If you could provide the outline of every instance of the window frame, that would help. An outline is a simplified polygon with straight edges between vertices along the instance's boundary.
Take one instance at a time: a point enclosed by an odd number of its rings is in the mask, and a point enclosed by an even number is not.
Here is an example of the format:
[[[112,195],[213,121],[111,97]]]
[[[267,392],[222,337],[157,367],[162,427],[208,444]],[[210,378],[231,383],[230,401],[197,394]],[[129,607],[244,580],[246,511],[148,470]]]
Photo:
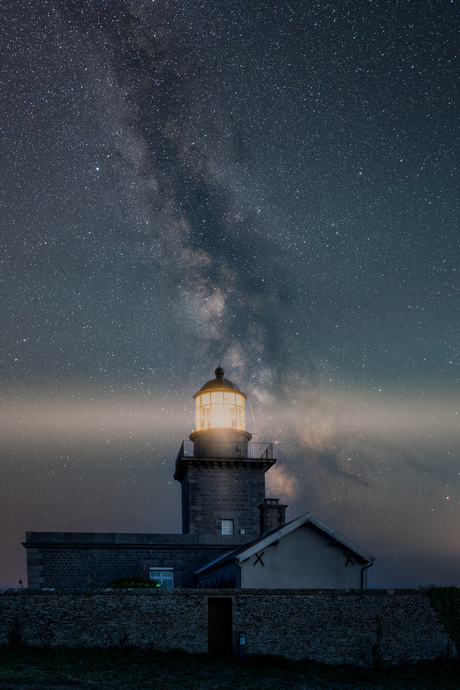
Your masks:
[[[153,566],[149,568],[149,580],[159,580],[161,584],[158,588],[165,589],[175,589],[174,578],[174,567],[164,567],[160,566],[156,567]],[[155,572],[159,572],[161,576],[154,576],[152,573]],[[165,574],[170,574],[170,577],[165,577]],[[168,587],[169,582],[171,586]]]
[[[233,536],[234,534],[234,520],[232,519],[222,519],[221,524],[221,531],[222,535],[227,536]],[[232,530],[230,532],[226,529],[223,528],[228,528]]]

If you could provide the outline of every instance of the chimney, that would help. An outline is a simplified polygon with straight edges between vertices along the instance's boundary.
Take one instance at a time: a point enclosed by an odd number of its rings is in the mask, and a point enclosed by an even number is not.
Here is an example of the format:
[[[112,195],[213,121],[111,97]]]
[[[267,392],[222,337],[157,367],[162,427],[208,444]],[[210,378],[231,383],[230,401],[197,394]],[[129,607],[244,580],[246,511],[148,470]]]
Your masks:
[[[285,523],[285,512],[287,505],[279,504],[279,499],[265,498],[263,503],[258,506],[260,513],[260,533],[261,535],[271,529],[282,527]]]

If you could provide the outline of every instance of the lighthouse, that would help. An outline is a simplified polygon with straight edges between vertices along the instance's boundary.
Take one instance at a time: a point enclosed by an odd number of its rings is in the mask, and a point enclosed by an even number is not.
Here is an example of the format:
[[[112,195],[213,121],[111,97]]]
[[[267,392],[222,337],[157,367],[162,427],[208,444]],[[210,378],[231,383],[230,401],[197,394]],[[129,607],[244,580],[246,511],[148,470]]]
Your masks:
[[[238,543],[255,538],[260,534],[260,506],[265,502],[265,472],[277,462],[273,457],[273,447],[271,443],[251,442],[252,436],[246,429],[245,418],[245,405],[247,397],[237,385],[224,376],[224,370],[219,366],[215,371],[215,378],[205,383],[193,397],[195,404],[195,428],[188,440],[183,442],[176,460],[174,478],[182,484],[182,533],[200,535],[200,541]]]

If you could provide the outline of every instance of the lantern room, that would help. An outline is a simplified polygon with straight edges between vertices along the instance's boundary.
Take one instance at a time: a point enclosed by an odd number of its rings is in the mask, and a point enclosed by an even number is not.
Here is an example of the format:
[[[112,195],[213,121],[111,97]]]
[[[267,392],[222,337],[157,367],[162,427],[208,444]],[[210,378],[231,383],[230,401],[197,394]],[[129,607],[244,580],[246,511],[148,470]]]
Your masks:
[[[216,379],[208,382],[194,395],[195,405],[195,415],[196,431],[201,431],[218,428],[225,428],[245,431],[245,405],[246,395],[239,390],[237,386],[228,380],[223,378],[224,370],[219,366],[215,371]]]
[[[219,366],[215,371],[216,378],[209,381],[193,396],[195,403],[195,430],[190,437],[195,442],[199,436],[203,441],[207,439],[231,441],[249,441],[252,435],[245,431],[245,403],[247,396],[232,382],[224,377],[224,370]]]

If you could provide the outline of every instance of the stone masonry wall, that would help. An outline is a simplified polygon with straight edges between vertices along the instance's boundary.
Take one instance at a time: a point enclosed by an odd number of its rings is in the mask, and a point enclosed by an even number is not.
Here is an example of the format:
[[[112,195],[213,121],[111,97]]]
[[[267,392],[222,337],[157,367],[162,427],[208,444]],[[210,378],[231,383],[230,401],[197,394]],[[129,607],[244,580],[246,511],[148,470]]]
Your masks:
[[[73,587],[77,588],[102,587],[120,577],[136,575],[148,576],[149,567],[174,567],[175,587],[192,586],[195,581],[194,571],[224,554],[228,550],[228,546],[217,547],[155,546],[79,546],[41,546],[27,548],[27,558],[29,578],[29,586],[50,587]]]
[[[182,534],[188,534],[190,533],[189,494],[189,472],[187,471],[181,481],[181,508],[182,530]]]
[[[331,664],[345,663],[359,665],[371,665],[376,648],[386,664],[418,661],[445,657],[452,646],[425,593],[421,590],[370,590],[366,591],[328,590],[238,590],[160,590],[6,590],[0,597],[0,644],[4,645],[19,636],[24,644],[42,646],[89,647],[132,646],[145,649],[168,650],[179,647],[193,653],[208,652],[207,609],[210,597],[232,598],[234,649],[237,653],[239,632],[245,632],[247,653],[268,654],[281,654],[294,659],[308,658]]]
[[[230,519],[234,521],[234,531],[237,535],[241,529],[245,530],[246,540],[260,536],[260,515],[258,507],[265,499],[265,468],[263,463],[230,461],[210,463],[191,460],[187,469],[189,530],[191,534],[207,534],[215,536],[221,534],[221,519]]]
[[[221,535],[208,542],[206,535],[115,533],[95,533],[27,532],[25,544],[27,556],[28,585],[30,589],[46,587],[71,587],[75,588],[102,587],[118,577],[136,575],[147,575],[150,567],[174,567],[175,587],[196,587],[195,571],[233,548],[245,543],[246,537],[237,535],[225,537]]]

